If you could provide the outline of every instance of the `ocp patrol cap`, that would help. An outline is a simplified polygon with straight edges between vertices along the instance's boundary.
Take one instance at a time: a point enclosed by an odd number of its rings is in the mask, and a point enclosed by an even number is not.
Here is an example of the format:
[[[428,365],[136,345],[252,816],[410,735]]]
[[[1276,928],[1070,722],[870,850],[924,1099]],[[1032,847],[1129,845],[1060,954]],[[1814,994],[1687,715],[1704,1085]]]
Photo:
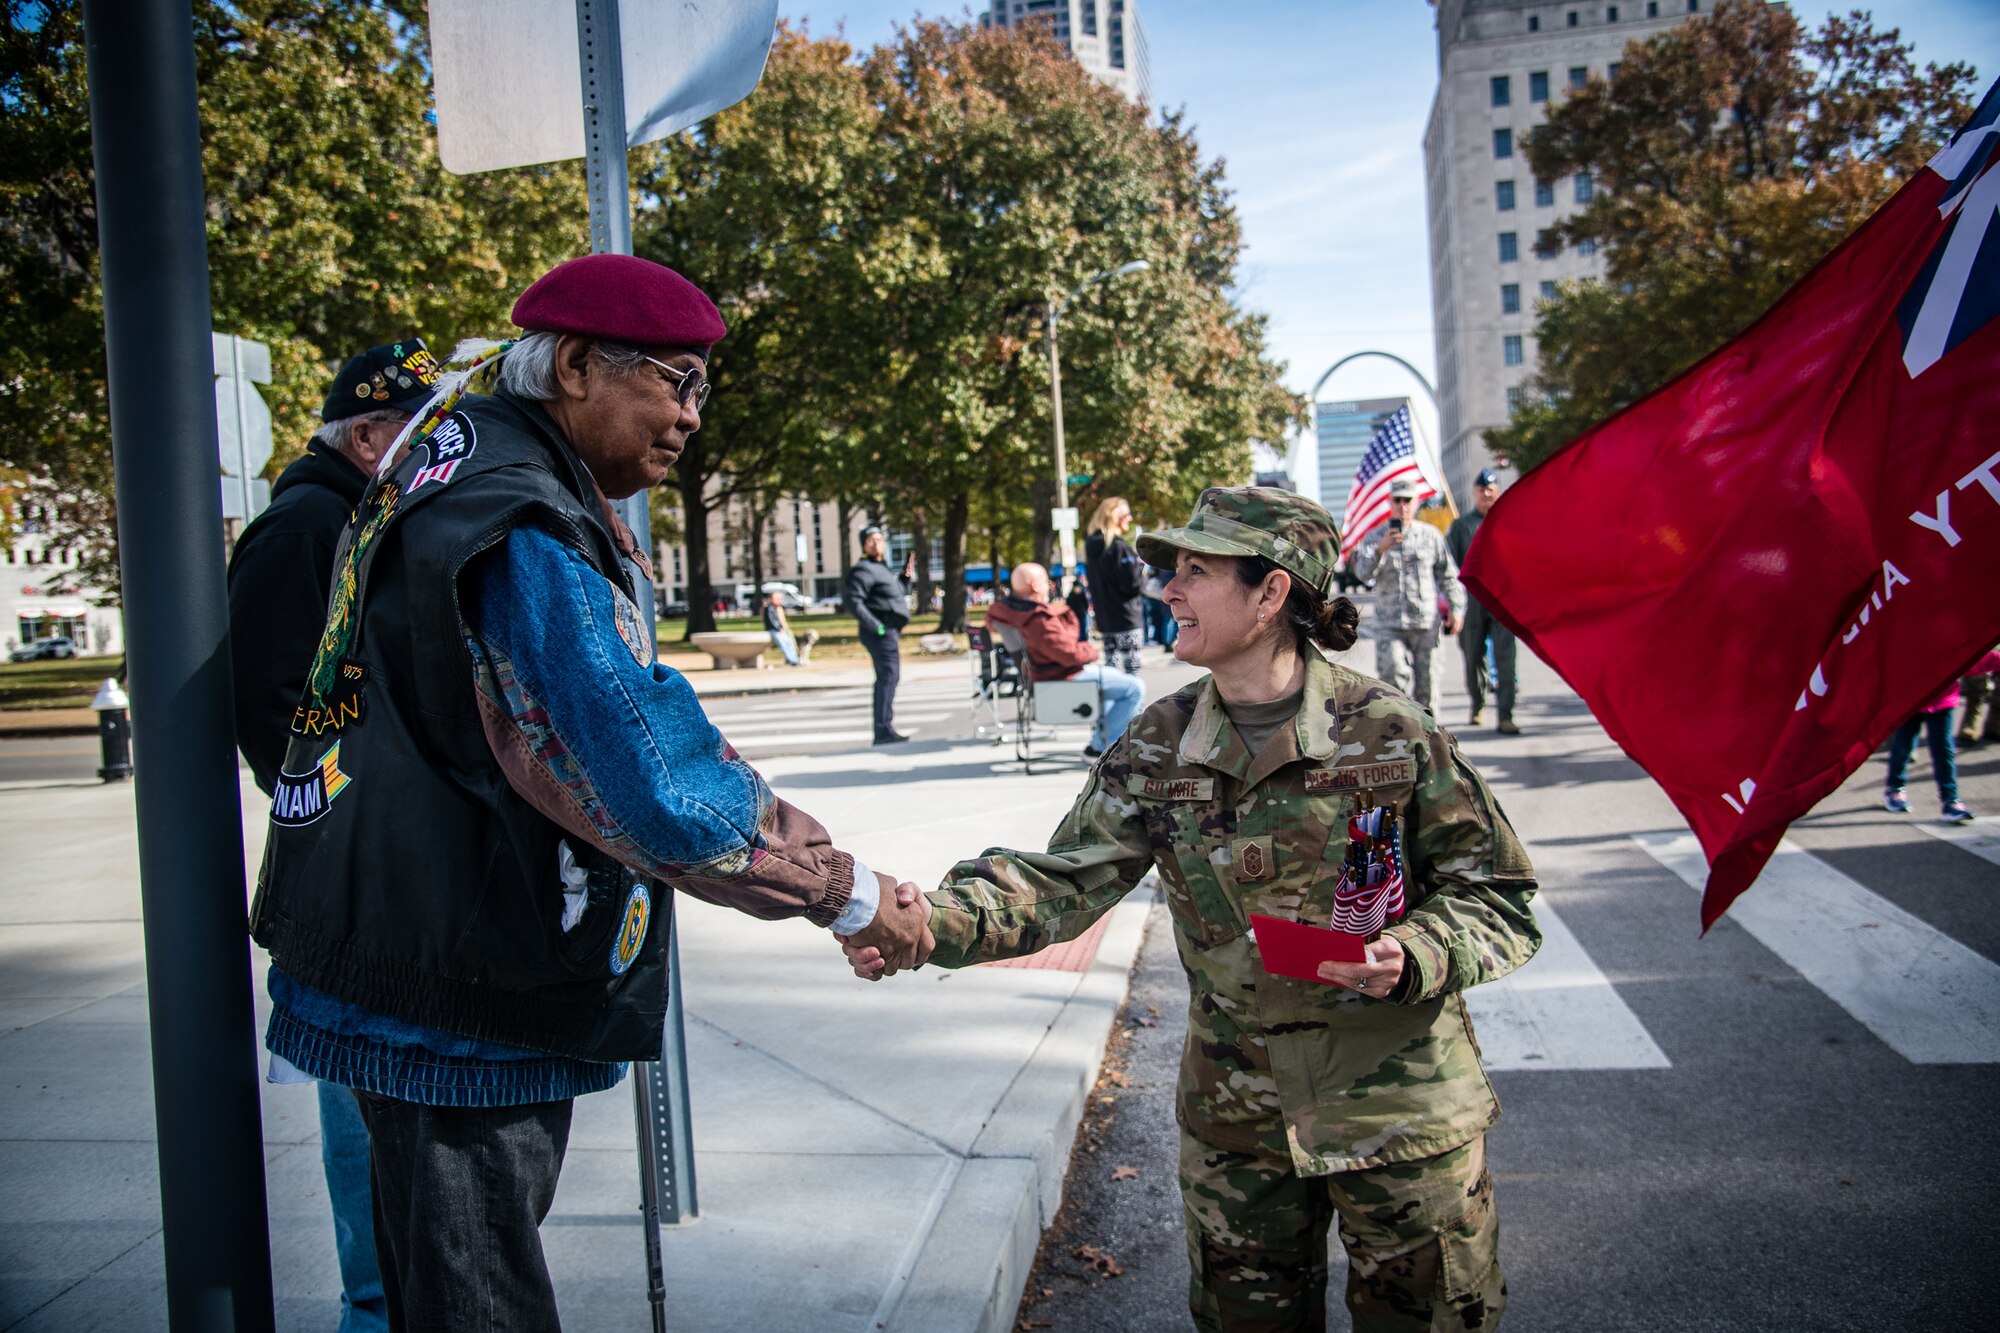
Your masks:
[[[1340,542],[1338,525],[1328,511],[1314,501],[1289,490],[1260,487],[1211,487],[1202,494],[1187,525],[1142,535],[1136,544],[1139,555],[1150,565],[1171,570],[1178,550],[1217,555],[1265,557],[1323,594],[1330,587]]]

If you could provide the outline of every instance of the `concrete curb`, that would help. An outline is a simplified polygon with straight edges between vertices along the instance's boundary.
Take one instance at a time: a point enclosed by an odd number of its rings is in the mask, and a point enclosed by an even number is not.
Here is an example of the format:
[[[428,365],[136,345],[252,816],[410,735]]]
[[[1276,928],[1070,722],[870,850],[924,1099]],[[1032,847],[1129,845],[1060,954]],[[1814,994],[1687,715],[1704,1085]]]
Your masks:
[[[1093,964],[987,1122],[951,1182],[900,1294],[878,1326],[895,1333],[933,1333],[940,1328],[980,1333],[1010,1333],[1042,1233],[1059,1210],[1070,1153],[1116,1017],[1125,1000],[1149,911],[1158,896],[1158,878],[1152,875],[1113,910]]]

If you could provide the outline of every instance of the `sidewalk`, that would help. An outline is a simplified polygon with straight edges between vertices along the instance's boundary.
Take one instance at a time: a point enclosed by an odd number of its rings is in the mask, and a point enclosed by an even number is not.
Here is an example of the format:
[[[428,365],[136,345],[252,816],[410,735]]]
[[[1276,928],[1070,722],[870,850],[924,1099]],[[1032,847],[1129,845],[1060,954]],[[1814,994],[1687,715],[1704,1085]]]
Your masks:
[[[662,648],[659,661],[682,672],[699,697],[719,697],[817,689],[869,687],[875,678],[867,659],[835,658],[811,661],[799,668],[787,667],[773,654],[766,669],[714,669],[708,656],[668,646]],[[97,735],[97,715],[88,708],[0,710],[0,740],[10,739]],[[921,680],[970,675],[964,651],[934,656],[918,654],[913,640],[905,643],[902,680]]]
[[[1110,916],[1093,960],[1053,949],[1045,966],[923,971],[869,986],[850,977],[827,934],[801,922],[766,923],[682,897],[678,905],[688,1027],[700,1218],[665,1232],[669,1327],[679,1330],[997,1331],[1009,1328],[1040,1233],[1055,1212],[1070,1144],[1126,984],[1151,894],[1141,891]],[[121,785],[0,793],[0,1084],[0,1330],[164,1329],[164,1288],[131,786]],[[779,790],[826,822],[840,844],[885,871],[932,884],[952,862],[995,844],[1040,847],[1081,786],[1082,770],[1023,777],[1002,746],[944,741],[760,764]],[[579,1103],[561,1188],[543,1235],[566,1326],[580,1331],[647,1327],[630,1081]],[[336,1322],[338,1286],[311,1087],[264,1087],[263,1115],[279,1328],[323,1330]],[[262,852],[262,800],[244,783],[247,865]],[[866,683],[835,671],[814,673],[814,684]],[[804,672],[765,671],[790,687]]]

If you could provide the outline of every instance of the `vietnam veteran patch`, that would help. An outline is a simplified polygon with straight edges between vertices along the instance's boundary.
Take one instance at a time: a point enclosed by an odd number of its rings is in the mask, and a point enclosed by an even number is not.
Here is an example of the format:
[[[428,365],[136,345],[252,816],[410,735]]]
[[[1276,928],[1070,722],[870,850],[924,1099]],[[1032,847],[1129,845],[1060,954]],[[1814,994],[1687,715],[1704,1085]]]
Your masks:
[[[1416,762],[1408,757],[1340,767],[1308,769],[1305,774],[1305,790],[1310,793],[1358,791],[1367,788],[1415,784]]]

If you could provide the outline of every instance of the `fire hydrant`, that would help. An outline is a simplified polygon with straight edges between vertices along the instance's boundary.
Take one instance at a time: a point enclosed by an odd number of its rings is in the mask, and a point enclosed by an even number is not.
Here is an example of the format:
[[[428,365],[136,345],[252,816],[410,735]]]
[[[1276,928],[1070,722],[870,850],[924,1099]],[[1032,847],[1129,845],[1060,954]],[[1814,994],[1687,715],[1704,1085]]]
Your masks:
[[[131,728],[128,697],[114,678],[106,678],[90,706],[96,711],[103,763],[98,772],[100,779],[106,783],[124,780],[132,776],[131,747]]]

